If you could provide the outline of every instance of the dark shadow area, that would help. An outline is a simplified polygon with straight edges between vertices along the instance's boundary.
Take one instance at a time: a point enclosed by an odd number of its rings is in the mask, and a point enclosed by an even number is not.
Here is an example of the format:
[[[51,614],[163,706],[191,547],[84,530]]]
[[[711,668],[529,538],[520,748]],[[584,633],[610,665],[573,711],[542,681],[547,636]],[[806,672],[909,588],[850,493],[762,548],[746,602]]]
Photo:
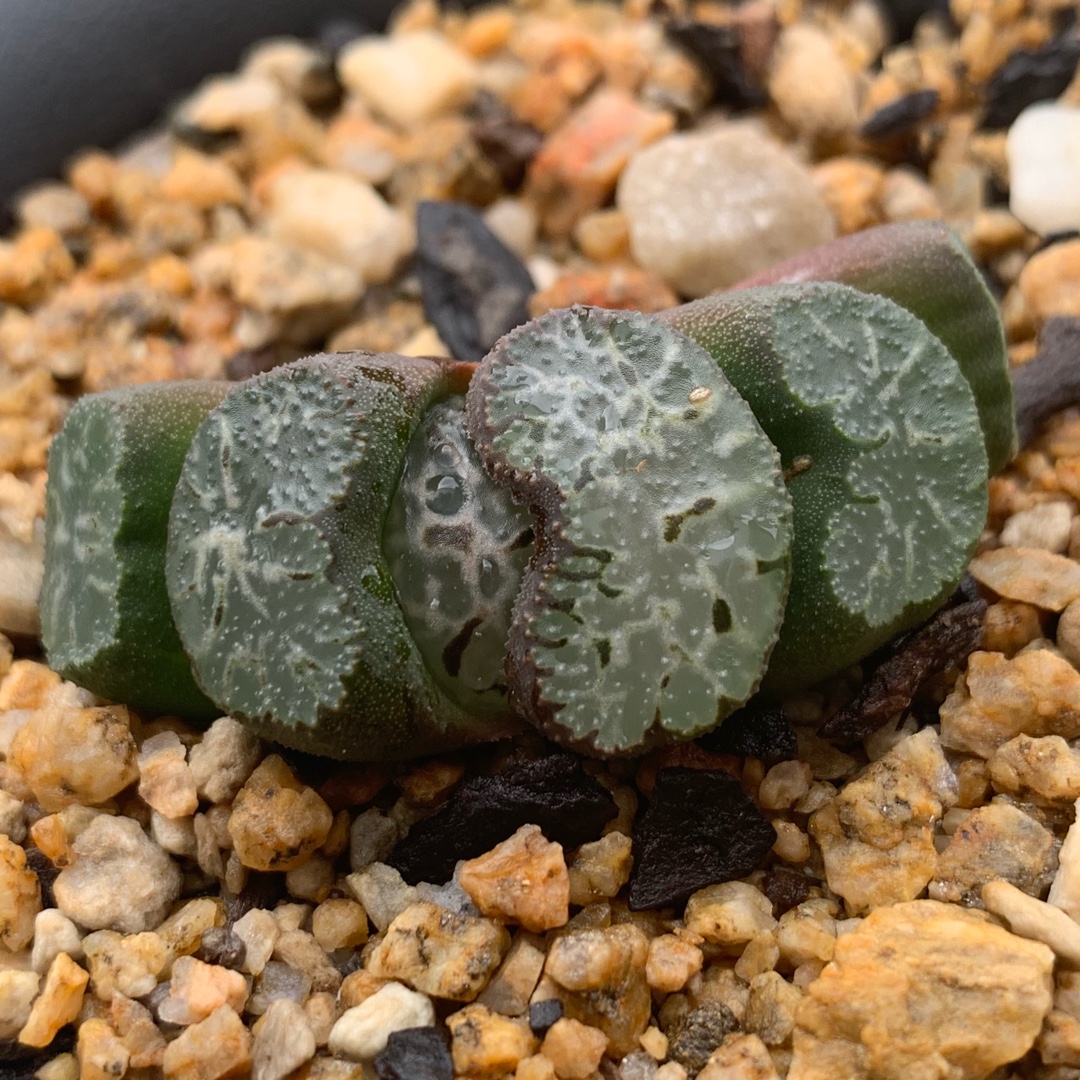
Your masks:
[[[57,176],[71,155],[85,146],[111,147],[158,119],[166,107],[210,73],[232,71],[247,48],[259,39],[285,33],[309,38],[324,35],[337,42],[363,31],[382,28],[394,0],[54,0],[0,0],[0,228],[13,194],[35,180]]]

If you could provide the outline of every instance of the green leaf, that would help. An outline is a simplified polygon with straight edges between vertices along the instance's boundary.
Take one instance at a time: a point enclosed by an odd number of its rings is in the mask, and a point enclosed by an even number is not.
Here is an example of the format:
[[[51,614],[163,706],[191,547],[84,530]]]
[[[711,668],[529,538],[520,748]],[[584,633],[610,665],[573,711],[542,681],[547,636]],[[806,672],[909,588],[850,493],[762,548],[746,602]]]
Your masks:
[[[778,456],[748,408],[702,347],[641,314],[578,308],[550,313],[508,334],[480,365],[467,396],[467,427],[491,474],[530,506],[537,523],[537,549],[513,613],[508,667],[513,701],[530,720],[564,743],[602,754],[636,751],[660,741],[693,736],[713,727],[755,691],[777,634],[788,583],[792,509],[780,475]]]
[[[891,224],[862,231],[801,254],[733,287],[737,289],[814,280],[839,282],[890,299],[920,318],[952,354],[970,384],[978,406],[991,472],[1000,471],[1017,451],[1017,435],[1006,345],[998,307],[960,238],[940,221],[920,221]],[[711,297],[669,312],[665,321],[678,328],[686,313],[713,302]]]
[[[166,713],[194,719],[210,719],[221,712],[198,688],[172,622],[165,582],[165,552],[169,507],[188,446],[197,426],[230,388],[227,382],[191,382],[134,385],[79,399],[49,450],[44,577],[41,596],[42,639],[50,665],[59,673],[102,696],[157,715]]]
[[[987,459],[974,396],[955,360],[922,322],[893,302],[836,283],[805,283],[732,292],[680,310],[673,322],[711,352],[780,451],[795,509],[792,585],[780,639],[763,686],[775,694],[806,687],[856,662],[900,632],[920,622],[950,594],[963,575],[985,521],[987,509]]]
[[[479,719],[469,716],[437,688],[407,629],[382,548],[383,527],[413,431],[431,405],[460,389],[460,366],[428,359],[342,354],[316,356],[287,365],[242,384],[202,423],[191,444],[174,500],[169,528],[167,579],[175,620],[202,686],[215,701],[271,738],[303,750],[343,759],[370,760],[421,755],[506,733],[509,717]]]
[[[489,477],[464,429],[464,397],[454,397],[432,408],[417,429],[408,449],[404,471],[392,502],[383,541],[396,592],[410,631],[440,689],[473,715],[504,715],[508,704],[505,662],[512,607],[534,547],[532,517]]]

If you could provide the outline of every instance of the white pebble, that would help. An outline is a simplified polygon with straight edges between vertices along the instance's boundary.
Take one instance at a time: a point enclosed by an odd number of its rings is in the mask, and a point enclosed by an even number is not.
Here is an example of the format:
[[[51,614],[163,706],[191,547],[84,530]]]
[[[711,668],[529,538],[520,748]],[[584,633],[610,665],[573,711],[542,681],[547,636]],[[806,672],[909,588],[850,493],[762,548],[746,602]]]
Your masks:
[[[76,961],[83,956],[82,935],[76,925],[56,908],[48,908],[38,913],[35,919],[33,944],[31,956],[31,968],[41,974],[45,974],[58,954],[63,952]]]
[[[1069,542],[1073,516],[1071,506],[1064,502],[1050,502],[1036,505],[1013,514],[1006,522],[1002,530],[1001,539],[1003,545],[1012,547],[1037,548],[1057,553],[1065,553]]]
[[[1004,880],[994,880],[983,886],[982,898],[987,910],[1007,921],[1012,932],[1022,937],[1041,942],[1050,947],[1060,960],[1072,967],[1080,967],[1080,925],[1059,908],[1029,895]]]
[[[434,1009],[430,1000],[424,995],[411,990],[399,983],[390,982],[360,1004],[347,1010],[337,1021],[331,1031],[328,1044],[331,1052],[362,1061],[372,1060],[386,1048],[388,1037],[393,1032],[410,1028],[432,1026],[435,1021]]]
[[[1007,150],[1010,178],[1010,209],[1015,216],[1031,229],[1044,234],[1080,228],[1080,107],[1051,103],[1039,103],[1026,108],[1008,129]]]

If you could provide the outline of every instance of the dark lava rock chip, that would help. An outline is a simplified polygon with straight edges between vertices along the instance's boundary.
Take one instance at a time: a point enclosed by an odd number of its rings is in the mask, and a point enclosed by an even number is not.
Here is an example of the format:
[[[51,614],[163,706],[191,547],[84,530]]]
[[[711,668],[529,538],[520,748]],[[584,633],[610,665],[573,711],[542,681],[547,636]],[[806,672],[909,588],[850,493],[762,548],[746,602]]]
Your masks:
[[[53,885],[60,872],[48,857],[35,846],[25,848],[27,867],[33,871],[38,878],[41,891],[41,902],[43,908],[56,907],[53,891]]]
[[[822,726],[821,733],[825,738],[847,741],[862,739],[880,728],[891,718],[907,710],[920,686],[931,676],[962,663],[982,642],[984,617],[987,605],[982,598],[952,604],[940,610],[918,628],[898,640],[884,660],[875,668],[856,697]]]
[[[797,739],[791,724],[779,706],[764,706],[750,705],[736,711],[719,726],[695,741],[700,747],[713,753],[756,758],[771,764],[797,757]]]
[[[713,1052],[720,1046],[726,1036],[740,1029],[738,1021],[730,1009],[720,1002],[707,1002],[688,1012],[672,1036],[669,1045],[669,1057],[684,1067],[691,1076],[698,1074],[704,1068]]]
[[[529,1027],[536,1036],[542,1039],[547,1032],[563,1015],[564,1010],[562,1001],[556,998],[534,1002],[530,1007],[528,1017]]]
[[[736,109],[756,108],[766,103],[767,95],[748,70],[743,59],[741,38],[737,27],[677,18],[665,23],[665,33],[670,40],[696,61],[711,83],[714,103],[727,105]]]
[[[903,96],[883,106],[874,112],[862,125],[859,133],[863,138],[876,141],[887,140],[906,133],[932,113],[937,108],[940,98],[939,92],[934,89],[924,89]]]
[[[634,841],[634,863],[629,890],[629,908],[636,911],[682,904],[694,892],[707,886],[741,878],[755,869],[774,844],[777,836],[772,825],[745,794],[738,780],[724,771],[671,767],[658,771],[653,798],[637,826]]]
[[[994,74],[986,88],[985,107],[981,128],[993,130],[1007,128],[1028,105],[1057,98],[1073,80],[1080,58],[1080,38],[1070,34],[1056,38],[1040,48],[1031,50],[1022,49],[1014,51]]]
[[[209,927],[203,932],[195,957],[205,963],[222,966],[238,971],[246,957],[246,944],[230,927]]]
[[[1055,413],[1080,401],[1080,317],[1053,317],[1046,320],[1040,333],[1037,354],[1033,359],[1013,369],[1012,380],[1019,444],[1022,449],[1035,438],[1044,422]]]
[[[557,753],[541,759],[515,762],[499,774],[474,778],[466,783],[433,815],[416,823],[387,859],[409,884],[425,881],[439,885],[451,878],[457,860],[478,857],[513,834],[521,826],[532,823],[540,827],[546,838],[572,848],[599,837],[604,826],[618,811],[610,793],[584,771],[580,759],[569,753]]]
[[[423,201],[417,207],[417,266],[425,315],[458,360],[479,361],[503,335],[529,319],[527,301],[536,288],[528,271],[519,258],[492,233],[477,210],[465,204],[446,201]]]
[[[773,916],[778,918],[810,897],[810,880],[802,873],[788,867],[777,865],[770,868],[766,871],[762,887],[765,894],[773,905]]]
[[[469,133],[480,151],[494,167],[505,190],[512,193],[521,187],[529,164],[544,144],[544,134],[531,125],[518,119],[505,104],[488,91],[481,91],[474,100],[470,111],[474,117]]]
[[[949,4],[949,0],[879,0],[879,6],[885,14],[890,24],[892,44],[899,44],[910,40],[918,21],[927,15],[936,15],[949,25],[953,25]]]
[[[435,1027],[419,1027],[394,1031],[389,1035],[386,1047],[374,1060],[374,1071],[381,1080],[453,1080],[454,1072],[452,1057],[442,1034]]]

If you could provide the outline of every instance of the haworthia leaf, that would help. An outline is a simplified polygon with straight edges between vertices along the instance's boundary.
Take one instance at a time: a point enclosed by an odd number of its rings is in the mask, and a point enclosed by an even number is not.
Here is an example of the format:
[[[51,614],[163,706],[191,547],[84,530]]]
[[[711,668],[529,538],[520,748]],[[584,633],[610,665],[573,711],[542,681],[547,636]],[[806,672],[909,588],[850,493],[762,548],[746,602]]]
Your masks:
[[[465,709],[479,715],[504,713],[508,705],[505,660],[512,607],[533,549],[534,533],[530,514],[488,476],[464,429],[464,397],[454,397],[432,408],[417,429],[408,450],[404,472],[392,502],[384,538],[388,562],[407,625],[438,685]]]
[[[973,393],[954,359],[922,322],[891,301],[830,282],[765,287],[709,298],[709,306],[681,308],[678,327],[707,348],[745,398],[781,454],[795,508],[792,584],[782,631],[763,687],[780,693],[806,686],[855,663],[896,634],[922,621],[950,594],[962,576],[985,521],[987,509],[987,459]]]
[[[79,399],[50,449],[47,496],[45,569],[41,597],[42,641],[53,669],[100,695],[158,715],[166,713],[207,720],[221,712],[198,688],[172,621],[165,583],[165,551],[169,508],[186,452],[197,426],[229,389],[227,382],[189,382],[134,385]]]
[[[792,512],[776,454],[753,415],[702,347],[640,314],[576,308],[549,313],[506,336],[480,366],[467,395],[467,427],[492,475],[530,505],[537,522],[537,550],[513,613],[508,666],[514,703],[535,723],[562,742],[602,754],[637,750],[663,739],[694,735],[714,726],[755,691],[777,633],[788,583]]]
[[[413,431],[431,404],[464,387],[461,366],[428,359],[342,354],[316,356],[287,365],[241,385],[205,421],[194,436],[175,495],[170,522],[167,579],[175,620],[202,686],[214,700],[270,737],[300,749],[343,759],[364,760],[413,756],[500,735],[507,729],[507,717],[472,718],[438,690],[406,627],[382,549],[383,526]]]
[[[998,308],[979,271],[958,236],[940,221],[917,221],[892,224],[869,229],[807,251],[733,287],[737,289],[814,280],[839,282],[890,299],[920,318],[952,354],[972,388],[979,411],[991,472],[1002,469],[1017,451],[1017,437],[1006,347]],[[708,307],[713,298],[706,298],[665,314],[666,321],[677,328],[697,310]]]

